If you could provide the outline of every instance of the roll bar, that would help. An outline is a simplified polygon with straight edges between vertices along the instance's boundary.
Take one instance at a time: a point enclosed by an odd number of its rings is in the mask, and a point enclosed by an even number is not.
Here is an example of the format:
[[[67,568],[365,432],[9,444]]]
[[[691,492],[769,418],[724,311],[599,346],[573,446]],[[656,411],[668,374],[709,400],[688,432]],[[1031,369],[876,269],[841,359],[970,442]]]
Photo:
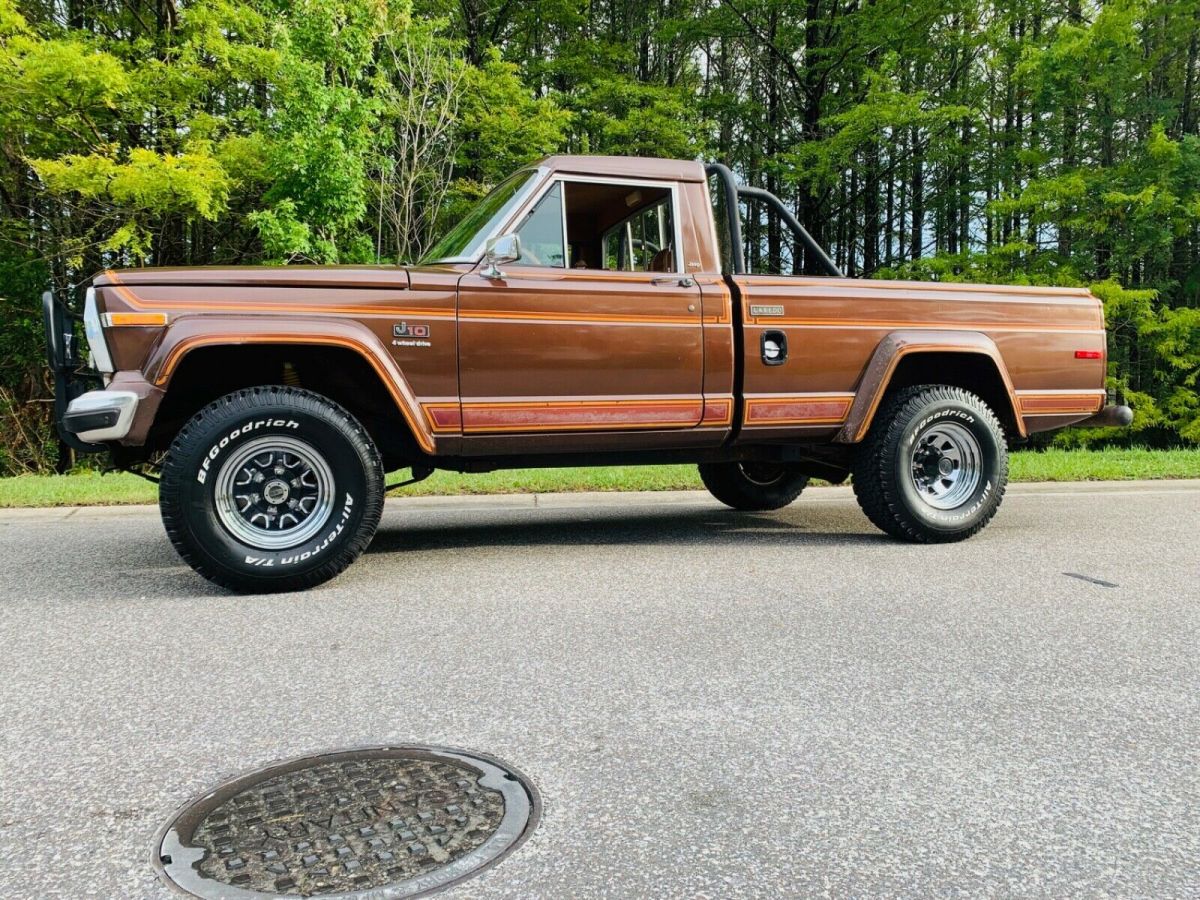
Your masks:
[[[738,186],[734,175],[728,167],[720,163],[713,162],[704,166],[707,176],[716,176],[721,184],[726,208],[733,274],[746,274],[745,254],[742,239],[739,206],[739,199],[743,197],[762,201],[771,206],[785,222],[796,238],[818,263],[827,275],[842,277],[842,273],[830,257],[817,243],[786,206],[774,195],[764,189],[747,186]]]

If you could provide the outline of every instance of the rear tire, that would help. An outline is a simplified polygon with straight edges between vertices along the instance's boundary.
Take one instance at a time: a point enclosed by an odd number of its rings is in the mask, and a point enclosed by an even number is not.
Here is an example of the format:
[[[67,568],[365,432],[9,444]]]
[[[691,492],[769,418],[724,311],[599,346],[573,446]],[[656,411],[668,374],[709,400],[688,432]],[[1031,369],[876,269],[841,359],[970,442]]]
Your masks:
[[[965,539],[982,530],[998,510],[1008,481],[1008,458],[1003,429],[990,407],[979,397],[956,386],[924,385],[901,390],[887,402],[855,456],[852,486],[862,510],[875,525],[892,536],[909,541],[925,543],[953,542]]]
[[[705,486],[716,499],[735,509],[746,511],[766,511],[780,509],[792,503],[808,484],[809,476],[796,471],[793,467],[783,463],[747,463],[708,463],[699,465],[699,473]]]
[[[177,435],[168,452],[160,484],[160,508],[167,534],[182,558],[201,576],[232,591],[263,593],[306,589],[333,578],[353,562],[371,541],[381,516],[384,496],[384,472],[378,451],[361,425],[346,411],[323,396],[297,388],[270,386],[237,391],[214,402],[193,417]]]

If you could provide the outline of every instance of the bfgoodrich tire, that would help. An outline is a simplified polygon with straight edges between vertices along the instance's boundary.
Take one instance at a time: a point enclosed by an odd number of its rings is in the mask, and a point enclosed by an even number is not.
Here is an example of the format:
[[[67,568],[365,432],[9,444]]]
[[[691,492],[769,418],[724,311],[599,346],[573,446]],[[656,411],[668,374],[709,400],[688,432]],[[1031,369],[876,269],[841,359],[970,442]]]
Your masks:
[[[859,449],[853,467],[853,489],[863,511],[875,525],[893,537],[925,543],[960,541],[977,533],[991,520],[1001,503],[1008,479],[1008,459],[1003,430],[992,410],[981,398],[958,387],[930,385],[907,388],[897,393],[880,412],[866,440]]]
[[[780,509],[792,503],[808,484],[809,477],[782,463],[700,463],[699,473],[705,486],[716,499],[735,509],[746,511],[764,511]]]
[[[371,541],[383,510],[384,474],[379,454],[366,432],[349,413],[323,396],[293,387],[269,386],[242,390],[223,397],[202,410],[179,432],[168,452],[160,483],[160,508],[167,534],[182,558],[198,573],[218,585],[241,593],[304,590],[334,577],[354,561]]]

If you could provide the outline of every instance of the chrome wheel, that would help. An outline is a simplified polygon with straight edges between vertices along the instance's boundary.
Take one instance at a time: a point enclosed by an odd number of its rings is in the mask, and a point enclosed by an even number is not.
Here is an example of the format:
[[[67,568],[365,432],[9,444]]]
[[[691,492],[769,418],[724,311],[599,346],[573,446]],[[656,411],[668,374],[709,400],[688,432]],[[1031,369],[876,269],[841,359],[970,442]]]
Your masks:
[[[330,518],[333,496],[333,475],[324,458],[306,442],[282,436],[264,436],[248,443],[228,458],[220,468],[215,484],[215,500],[218,519],[228,532],[239,541],[257,548],[277,550],[298,546],[315,536]]]
[[[966,502],[975,492],[983,476],[982,454],[979,442],[967,428],[953,421],[934,425],[921,434],[913,447],[910,463],[910,478],[918,494],[927,505],[940,510],[954,509]]]

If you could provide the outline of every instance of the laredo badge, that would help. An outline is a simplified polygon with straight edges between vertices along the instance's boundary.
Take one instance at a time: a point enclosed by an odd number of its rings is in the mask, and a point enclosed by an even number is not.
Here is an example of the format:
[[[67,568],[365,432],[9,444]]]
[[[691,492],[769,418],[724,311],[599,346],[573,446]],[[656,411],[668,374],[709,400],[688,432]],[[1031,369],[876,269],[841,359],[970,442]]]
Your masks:
[[[393,325],[393,346],[412,347],[428,347],[432,345],[429,339],[430,333],[430,326],[423,324],[410,324],[406,322],[400,322]]]
[[[781,305],[752,305],[750,307],[750,314],[754,317],[778,317],[785,315],[785,308]]]

